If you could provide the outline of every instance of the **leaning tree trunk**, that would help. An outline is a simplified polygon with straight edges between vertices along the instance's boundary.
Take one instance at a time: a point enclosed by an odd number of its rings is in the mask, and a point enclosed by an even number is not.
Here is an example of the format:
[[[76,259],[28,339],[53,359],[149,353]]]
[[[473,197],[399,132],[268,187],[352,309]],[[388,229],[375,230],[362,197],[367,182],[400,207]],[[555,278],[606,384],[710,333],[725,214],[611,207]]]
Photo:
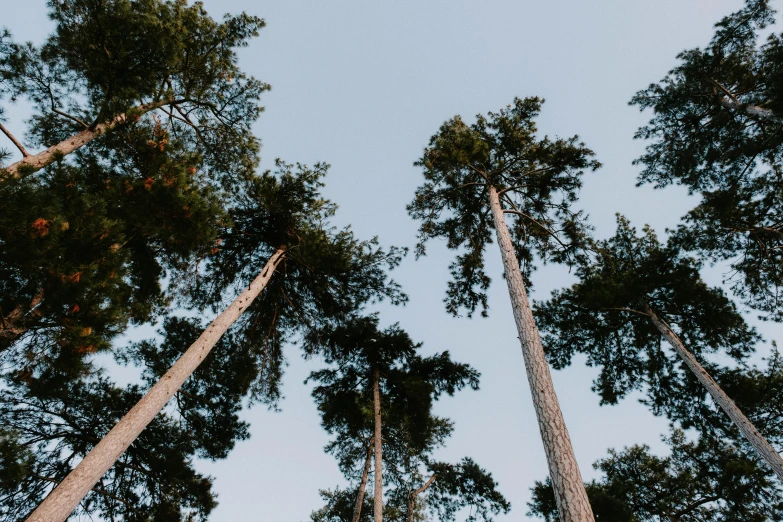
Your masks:
[[[766,438],[762,436],[751,422],[695,358],[665,321],[658,317],[647,303],[643,303],[644,312],[650,317],[652,322],[663,336],[671,345],[679,356],[701,384],[705,387],[713,399],[734,423],[760,456],[764,459],[783,482],[783,459]]]
[[[361,481],[357,495],[357,498],[354,512],[352,522],[359,522],[364,499],[365,492],[369,474],[369,470],[372,462],[373,449],[374,445],[374,437],[371,437],[367,450],[367,454],[364,467]]]
[[[374,522],[382,522],[383,503],[382,490],[382,462],[381,411],[379,382],[379,370],[376,368],[374,372],[373,390],[374,408],[374,450],[375,456],[374,479]]]
[[[175,102],[168,100],[139,105],[127,113],[122,113],[109,120],[79,132],[39,153],[27,155],[20,160],[4,168],[0,167],[0,183],[8,179],[20,179],[47,166],[55,160],[71,153],[105,133],[128,121],[130,113],[135,117]]]
[[[419,488],[410,493],[408,504],[408,511],[407,522],[413,522],[414,518],[414,514],[416,498],[417,496],[427,490],[437,477],[437,474],[433,474],[427,482]]]
[[[545,451],[559,515],[561,522],[593,522],[594,518],[554,388],[540,338],[529,303],[519,265],[505,220],[497,191],[491,184],[488,191],[498,241],[503,261],[505,274],[531,392]]]
[[[205,358],[220,338],[249,306],[265,287],[285,253],[285,247],[280,247],[270,258],[261,272],[247,288],[204,331],[201,335],[173,365],[169,370],[147,393],[84,458],[74,470],[57,486],[28,518],[26,522],[63,522],[98,481],[162,409]]]

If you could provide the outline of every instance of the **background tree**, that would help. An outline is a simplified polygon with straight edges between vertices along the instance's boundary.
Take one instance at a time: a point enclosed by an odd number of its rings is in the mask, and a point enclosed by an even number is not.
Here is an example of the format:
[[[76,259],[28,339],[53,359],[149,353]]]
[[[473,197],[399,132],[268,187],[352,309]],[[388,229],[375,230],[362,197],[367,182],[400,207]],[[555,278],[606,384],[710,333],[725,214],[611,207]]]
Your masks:
[[[732,302],[718,289],[708,287],[700,278],[698,262],[683,255],[677,246],[662,246],[648,226],[641,237],[637,237],[636,232],[624,218],[618,215],[618,230],[613,238],[595,243],[595,262],[580,264],[575,273],[580,281],[568,290],[555,292],[550,301],[536,306],[536,315],[540,326],[546,333],[544,340],[550,360],[555,367],[561,368],[569,364],[575,352],[587,353],[589,365],[601,366],[602,370],[593,388],[601,394],[602,402],[613,403],[633,389],[651,388],[651,403],[660,408],[672,394],[679,394],[691,386],[681,381],[695,378],[737,426],[758,452],[783,480],[783,459],[714,380],[697,358],[720,350],[739,361],[752,352],[758,335],[746,324]],[[674,348],[674,354],[668,354],[660,348],[662,337]]]
[[[593,520],[590,508],[529,304],[525,287],[536,256],[545,261],[571,262],[577,254],[585,232],[583,216],[570,208],[577,198],[583,170],[598,168],[599,163],[592,159],[593,153],[574,137],[569,139],[538,139],[533,119],[539,114],[542,100],[538,98],[517,99],[498,113],[477,116],[477,122],[469,126],[458,116],[443,124],[416,165],[423,167],[425,183],[417,189],[415,199],[408,207],[409,213],[421,221],[417,254],[424,255],[426,242],[431,238],[444,237],[450,249],[462,251],[450,266],[452,277],[445,302],[448,311],[456,315],[463,308],[471,315],[479,305],[486,314],[486,291],[490,282],[484,268],[483,253],[495,228],[528,377],[561,518],[564,522]],[[505,222],[506,213],[516,218],[509,230]]]
[[[465,507],[472,507],[472,520],[491,520],[493,514],[508,511],[509,505],[498,491],[490,474],[468,459],[454,465],[435,461],[431,453],[441,446],[452,430],[451,422],[432,414],[432,406],[442,393],[452,394],[466,385],[478,388],[478,374],[469,366],[451,361],[448,351],[424,358],[416,353],[421,345],[413,343],[406,333],[395,326],[379,332],[377,316],[358,318],[342,327],[314,332],[308,339],[309,350],[322,355],[331,368],[312,373],[310,378],[319,383],[313,392],[325,429],[335,437],[325,449],[336,456],[341,470],[350,481],[359,484],[358,491],[337,489],[321,492],[328,505],[311,515],[314,521],[341,520],[361,521],[363,508],[378,506],[380,487],[387,485],[387,501],[381,505],[383,519],[404,521],[423,520],[427,513],[438,514],[440,520],[453,520],[456,512]],[[366,500],[363,489],[366,484],[373,455],[382,455],[383,484],[376,483],[374,499]],[[379,425],[374,409],[377,388],[382,421]],[[375,477],[381,478],[379,463],[375,460]],[[383,451],[377,450],[378,426]]]
[[[783,66],[783,38],[772,33],[761,46],[759,31],[775,21],[767,0],[748,0],[743,8],[719,21],[713,40],[703,49],[685,50],[677,56],[680,62],[661,82],[637,93],[630,103],[642,109],[653,108],[654,114],[648,125],[638,130],[636,137],[650,141],[645,154],[636,161],[644,166],[638,181],[661,187],[676,183],[701,196],[701,203],[687,214],[678,231],[679,244],[684,248],[699,251],[714,262],[728,260],[737,275],[731,281],[733,291],[746,302],[776,320],[783,318],[780,307],[783,267],[783,184],[781,156],[783,149],[783,100],[780,89]]]
[[[603,473],[602,479],[585,485],[598,522],[655,522],[664,520],[673,521],[725,522],[739,520],[750,522],[769,522],[781,520],[783,505],[783,489],[759,463],[742,454],[730,445],[712,440],[688,441],[683,432],[674,429],[665,440],[671,452],[666,458],[652,455],[648,446],[633,446],[620,451],[610,450],[608,457],[597,462],[594,467]],[[548,480],[534,486],[529,515],[539,516],[549,522],[555,522],[557,518],[554,499]]]

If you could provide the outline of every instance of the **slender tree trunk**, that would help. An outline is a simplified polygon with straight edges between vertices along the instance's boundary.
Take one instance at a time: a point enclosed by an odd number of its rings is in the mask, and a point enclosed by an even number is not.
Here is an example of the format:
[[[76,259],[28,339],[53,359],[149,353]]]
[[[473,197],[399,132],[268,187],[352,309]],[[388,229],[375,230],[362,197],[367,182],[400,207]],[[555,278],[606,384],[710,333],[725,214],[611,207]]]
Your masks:
[[[370,440],[367,450],[367,454],[364,467],[361,481],[357,495],[357,498],[354,512],[352,522],[359,522],[367,483],[369,474],[369,470],[372,462],[373,449],[374,445],[374,435]]]
[[[511,301],[524,359],[528,380],[542,438],[561,522],[593,522],[594,518],[575,457],[570,439],[554,388],[540,338],[529,303],[520,268],[505,221],[497,190],[489,184],[488,193]]]
[[[374,452],[375,456],[374,479],[374,522],[382,522],[383,503],[382,488],[382,464],[381,411],[379,381],[379,370],[376,368],[374,372],[373,392],[374,404]]]
[[[128,120],[127,113],[123,113],[110,120],[79,132],[39,153],[25,156],[20,160],[10,165],[4,169],[0,168],[0,183],[8,179],[20,179],[47,166],[57,158],[68,155],[101,135],[112,130]],[[175,102],[168,100],[139,105],[130,111],[135,115],[140,115]]]
[[[415,501],[417,496],[425,491],[429,488],[436,478],[438,474],[434,474],[424,485],[412,492],[409,497],[408,508],[407,522],[413,522],[414,515]]]
[[[85,457],[73,471],[57,486],[28,518],[26,522],[63,522],[72,512],[78,504],[159,412],[206,357],[220,338],[261,292],[265,287],[285,253],[285,247],[281,247],[270,258],[261,272],[244,292],[240,294],[229,307],[216,318],[170,369],[148,392]]]
[[[658,317],[647,303],[643,303],[643,308],[661,334],[671,345],[696,378],[707,390],[713,399],[734,423],[760,456],[764,459],[777,475],[783,482],[783,458],[766,439],[762,436],[751,422],[742,412],[728,395],[722,390],[718,384],[700,364],[664,320]]]

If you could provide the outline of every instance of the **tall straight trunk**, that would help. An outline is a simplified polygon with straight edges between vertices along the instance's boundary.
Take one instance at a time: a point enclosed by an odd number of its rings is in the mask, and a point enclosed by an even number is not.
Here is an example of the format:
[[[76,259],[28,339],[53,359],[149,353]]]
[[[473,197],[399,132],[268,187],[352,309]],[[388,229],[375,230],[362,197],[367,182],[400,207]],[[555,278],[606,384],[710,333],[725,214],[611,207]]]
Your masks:
[[[379,382],[380,378],[379,373],[379,369],[376,368],[374,372],[373,390],[374,408],[374,452],[375,456],[374,479],[374,522],[382,522],[383,503],[382,488],[382,464],[381,411]]]
[[[413,522],[416,497],[428,489],[437,477],[437,474],[433,474],[433,475],[424,485],[410,493],[408,505],[408,509],[407,522]]]
[[[369,470],[372,462],[373,449],[374,445],[374,435],[370,440],[367,450],[367,454],[364,467],[361,481],[357,495],[357,498],[354,512],[352,522],[359,522],[367,483],[369,474]]]
[[[504,267],[505,274],[531,392],[545,451],[559,515],[561,522],[593,522],[594,518],[555,391],[539,335],[528,299],[519,264],[504,217],[497,190],[494,186],[488,185],[489,199]]]
[[[781,481],[783,481],[783,459],[766,438],[762,436],[751,422],[695,358],[693,354],[685,348],[684,344],[666,322],[657,316],[648,304],[644,303],[642,308],[662,335],[671,345],[679,356],[701,384],[705,387],[714,400],[733,422],[758,453],[774,471]]]
[[[0,168],[0,183],[8,179],[20,179],[47,166],[58,158],[71,153],[105,133],[124,123],[128,120],[128,113],[124,113],[116,116],[110,120],[96,125],[79,132],[39,153],[25,156],[20,160],[4,168]],[[140,105],[128,111],[137,116],[164,106],[182,101],[164,100]]]
[[[270,258],[261,272],[247,288],[207,327],[201,335],[173,365],[169,370],[147,393],[84,458],[74,470],[57,486],[28,518],[26,522],[63,522],[72,512],[83,498],[161,410],[206,357],[220,338],[261,292],[267,284],[285,253],[285,247],[280,247]]]

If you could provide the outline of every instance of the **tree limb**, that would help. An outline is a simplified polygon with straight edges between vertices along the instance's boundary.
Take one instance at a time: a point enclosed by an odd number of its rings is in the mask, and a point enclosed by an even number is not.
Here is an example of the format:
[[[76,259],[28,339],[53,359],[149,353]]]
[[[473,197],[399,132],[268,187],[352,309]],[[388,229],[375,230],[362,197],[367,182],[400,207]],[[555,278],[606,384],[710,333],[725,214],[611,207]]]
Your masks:
[[[0,129],[20,151],[24,157],[31,156],[25,149],[21,143],[0,123]]]

